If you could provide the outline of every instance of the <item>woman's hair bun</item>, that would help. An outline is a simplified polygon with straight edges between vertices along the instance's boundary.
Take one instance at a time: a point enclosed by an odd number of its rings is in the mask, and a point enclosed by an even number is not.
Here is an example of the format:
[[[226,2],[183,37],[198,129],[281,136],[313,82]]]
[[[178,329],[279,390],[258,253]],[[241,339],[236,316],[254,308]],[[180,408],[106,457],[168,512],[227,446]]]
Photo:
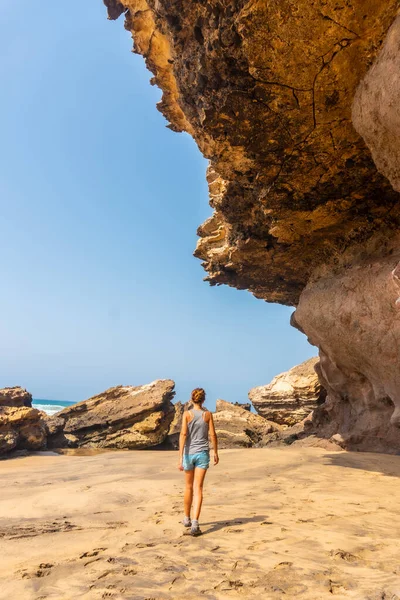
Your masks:
[[[191,393],[191,398],[192,402],[199,404],[201,404],[205,401],[205,397],[206,395],[204,389],[200,388],[195,388]]]

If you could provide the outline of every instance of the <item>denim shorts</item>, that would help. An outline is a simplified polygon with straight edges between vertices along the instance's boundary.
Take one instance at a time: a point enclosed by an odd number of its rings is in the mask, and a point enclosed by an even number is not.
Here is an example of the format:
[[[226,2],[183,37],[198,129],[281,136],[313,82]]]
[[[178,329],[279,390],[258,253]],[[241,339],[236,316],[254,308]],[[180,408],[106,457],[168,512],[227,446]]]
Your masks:
[[[204,469],[208,469],[210,462],[210,451],[202,451],[194,454],[184,454],[183,459],[183,467],[185,471],[190,471],[197,467]]]

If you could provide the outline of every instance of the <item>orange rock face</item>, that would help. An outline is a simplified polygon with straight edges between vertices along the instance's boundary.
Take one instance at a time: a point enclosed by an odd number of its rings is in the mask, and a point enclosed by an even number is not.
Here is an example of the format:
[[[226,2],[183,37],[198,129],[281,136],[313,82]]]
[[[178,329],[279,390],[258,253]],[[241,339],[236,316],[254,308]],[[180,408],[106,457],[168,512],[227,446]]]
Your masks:
[[[36,450],[44,448],[46,444],[45,414],[38,410],[31,407],[32,396],[25,389],[18,387],[0,389],[0,454],[4,454],[13,450]]]
[[[210,163],[208,178],[213,217],[199,228],[200,241],[195,254],[203,260],[211,284],[225,283],[241,289],[246,288],[264,300],[295,304],[315,268],[323,264],[338,265],[342,251],[357,241],[363,242],[381,229],[390,236],[400,223],[396,194],[386,180],[378,173],[368,150],[351,124],[351,106],[356,88],[374,58],[398,8],[397,0],[350,1],[322,0],[315,2],[250,1],[238,0],[224,4],[216,1],[189,2],[182,0],[105,0],[112,19],[125,12],[125,25],[132,33],[135,51],[143,55],[154,76],[152,81],[162,89],[163,97],[158,107],[168,120],[172,129],[190,133]]]

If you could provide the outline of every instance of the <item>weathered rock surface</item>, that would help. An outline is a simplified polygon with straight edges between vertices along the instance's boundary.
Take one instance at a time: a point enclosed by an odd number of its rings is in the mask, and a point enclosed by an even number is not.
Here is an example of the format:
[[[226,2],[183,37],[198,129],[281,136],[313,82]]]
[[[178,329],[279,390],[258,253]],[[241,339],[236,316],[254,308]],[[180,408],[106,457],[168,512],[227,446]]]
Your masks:
[[[46,442],[45,413],[31,407],[32,398],[31,394],[21,387],[12,387],[0,389],[0,455],[16,450],[37,450],[45,447]]]
[[[216,431],[218,438],[218,444],[220,448],[250,447],[259,445],[265,435],[275,431],[280,431],[280,426],[267,420],[262,417],[229,402],[219,399],[216,404],[216,411],[213,416]]]
[[[0,389],[0,407],[4,406],[15,407],[32,407],[32,395],[26,390],[18,386],[5,388]]]
[[[199,229],[200,240],[195,254],[203,260],[211,284],[225,283],[241,289],[246,288],[265,300],[294,304],[315,268],[327,262],[334,267],[342,250],[357,241],[364,241],[380,230],[392,235],[400,223],[397,195],[378,172],[363,141],[351,125],[351,106],[356,88],[373,60],[398,9],[398,0],[376,0],[369,4],[362,0],[319,0],[312,2],[241,0],[225,3],[209,0],[190,2],[183,0],[105,0],[111,19],[125,12],[125,25],[133,34],[135,51],[143,55],[163,95],[159,107],[175,131],[187,131],[194,137],[202,153],[211,160],[208,175],[210,199],[215,214]]]
[[[48,437],[48,448],[79,447],[114,448],[123,449],[141,449],[161,444],[165,439],[174,416],[174,409],[171,401],[174,395],[174,382],[170,380],[157,380],[149,384],[137,387],[129,386],[120,386],[109,389],[101,394],[62,410],[54,416],[47,419]]]
[[[353,105],[353,122],[356,129],[363,137],[371,152],[376,165],[381,173],[387,177],[395,190],[400,191],[400,112],[399,108],[400,86],[400,16],[398,16],[391,27],[378,57],[358,88]]]
[[[342,450],[342,446],[336,439],[327,437],[325,438],[319,435],[309,427],[307,422],[307,428],[304,423],[299,423],[293,426],[283,429],[279,432],[275,432],[265,435],[261,441],[260,446],[265,447],[283,447],[288,446],[305,447],[316,447],[331,451],[337,452]]]
[[[393,366],[400,354],[397,332],[397,308],[392,297],[398,259],[400,215],[399,195],[376,167],[366,144],[352,126],[352,104],[357,87],[373,63],[398,12],[398,0],[298,0],[235,0],[231,2],[170,0],[105,0],[111,19],[125,12],[126,26],[133,34],[135,52],[142,54],[163,94],[159,107],[175,131],[186,131],[194,137],[203,155],[211,160],[207,177],[213,214],[200,228],[196,256],[202,259],[211,284],[225,284],[248,290],[264,300],[299,306],[294,321],[320,350],[322,383],[328,388],[328,399],[318,427],[326,432],[330,420],[333,435],[343,436],[344,447],[370,448],[372,438],[376,448],[400,450],[397,433],[400,386]],[[375,66],[358,92],[353,113],[356,125],[369,145],[380,170],[398,187],[398,75],[397,66],[398,26],[396,22]]]
[[[45,448],[46,442],[45,414],[37,409],[25,407],[12,407],[2,406],[0,409],[0,454],[4,454],[14,450],[37,450]]]
[[[249,391],[249,397],[256,411],[265,418],[282,425],[292,426],[306,418],[315,408],[325,400],[326,392],[320,383],[314,367],[318,363],[318,358],[312,358],[277,376],[268,385],[256,387]]]
[[[303,293],[294,316],[294,323],[307,332],[310,342],[320,347],[320,363],[316,365],[321,380],[328,393],[326,402],[314,412],[313,422],[319,434],[328,437],[337,435],[343,447],[352,449],[396,452],[400,451],[400,372],[399,368],[400,330],[400,267],[400,249],[394,249],[392,253],[374,261],[366,259],[340,276],[328,276],[309,286]]]
[[[179,449],[179,438],[181,429],[183,413],[185,409],[181,402],[176,402],[174,405],[174,416],[169,429],[167,437],[165,443],[166,448]]]
[[[235,401],[234,406],[237,406],[247,411],[251,411],[251,404],[250,402],[246,403],[242,403],[236,402]]]

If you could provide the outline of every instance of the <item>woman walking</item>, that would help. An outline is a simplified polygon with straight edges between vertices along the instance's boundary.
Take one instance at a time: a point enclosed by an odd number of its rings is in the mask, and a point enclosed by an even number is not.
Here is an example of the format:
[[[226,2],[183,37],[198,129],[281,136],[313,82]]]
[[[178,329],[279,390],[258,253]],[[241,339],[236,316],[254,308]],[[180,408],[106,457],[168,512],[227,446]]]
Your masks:
[[[199,520],[203,497],[203,484],[210,461],[209,440],[210,435],[214,452],[214,466],[219,463],[217,439],[212,414],[203,407],[205,399],[205,391],[201,388],[195,388],[190,395],[193,405],[193,409],[184,412],[182,422],[179,444],[179,470],[185,471],[184,516],[183,525],[191,528],[191,535],[195,536],[200,535]],[[193,504],[193,519],[191,519],[192,502]]]

